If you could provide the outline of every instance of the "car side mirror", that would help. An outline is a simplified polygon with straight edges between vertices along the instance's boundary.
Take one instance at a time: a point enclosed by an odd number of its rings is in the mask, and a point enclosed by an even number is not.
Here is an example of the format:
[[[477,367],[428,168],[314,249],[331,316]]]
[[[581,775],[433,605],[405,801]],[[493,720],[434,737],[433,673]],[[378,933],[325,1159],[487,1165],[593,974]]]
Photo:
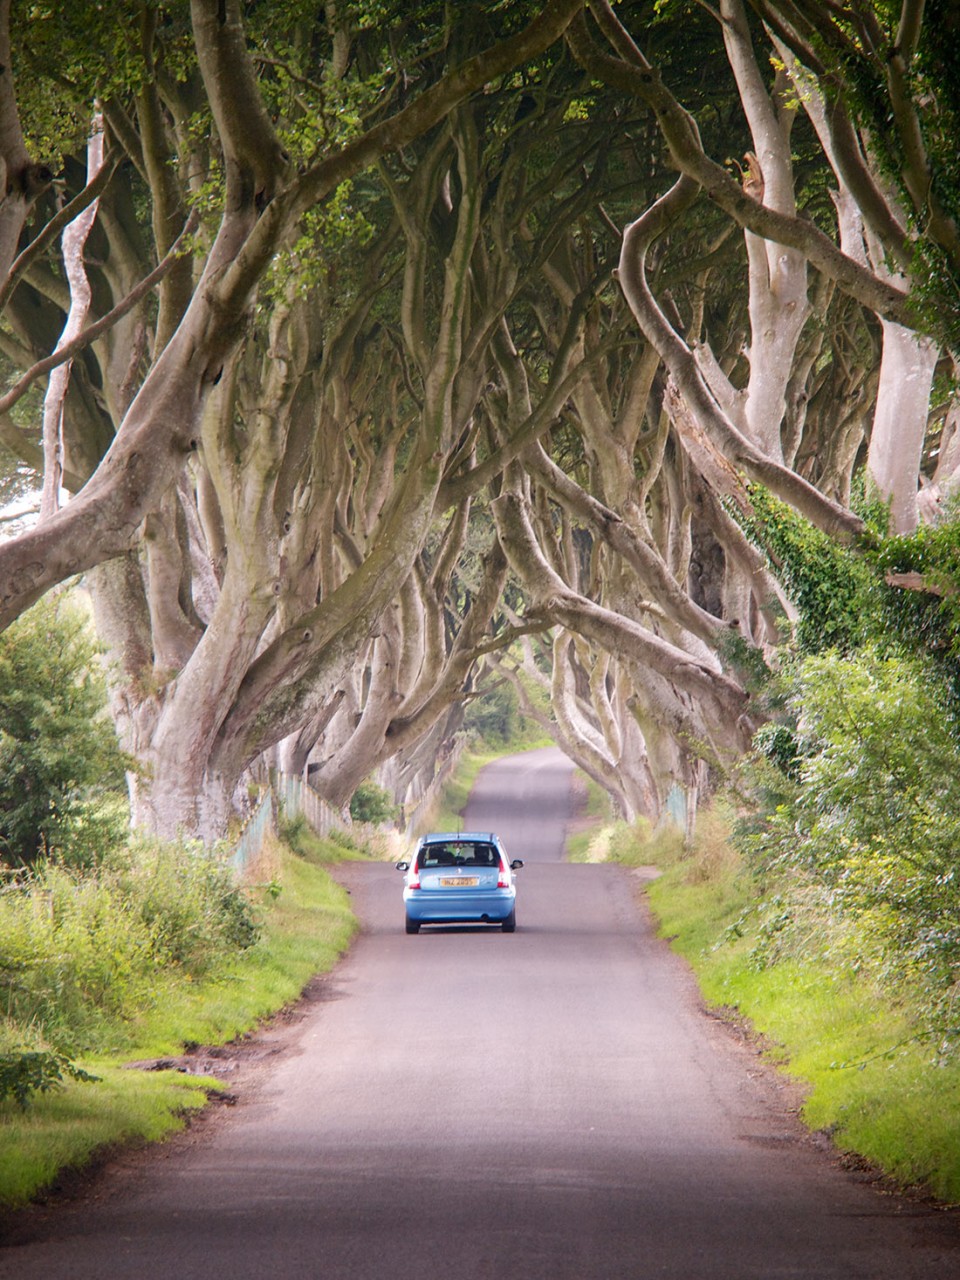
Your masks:
[[[409,863],[405,861],[400,861],[395,864],[398,871],[407,871],[409,868]]]
[[[524,865],[523,860],[519,859],[515,859],[510,863],[511,870],[517,870],[521,869]]]

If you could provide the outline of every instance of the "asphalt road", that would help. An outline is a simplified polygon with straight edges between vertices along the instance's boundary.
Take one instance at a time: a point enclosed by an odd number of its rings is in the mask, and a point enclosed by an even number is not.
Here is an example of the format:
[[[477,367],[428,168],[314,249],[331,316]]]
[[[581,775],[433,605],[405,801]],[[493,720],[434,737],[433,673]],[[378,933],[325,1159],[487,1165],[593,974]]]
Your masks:
[[[750,1048],[700,1011],[694,986],[681,962],[651,932],[634,877],[617,867],[564,865],[558,855],[568,811],[569,774],[551,751],[502,763],[482,775],[464,827],[499,829],[511,854],[528,862],[519,875],[518,932],[446,928],[403,934],[399,875],[388,865],[353,866],[344,872],[362,922],[363,934],[302,1021],[283,1032],[285,1051],[232,1110],[97,1187],[96,1195],[46,1214],[0,1256],[2,1280],[228,1280],[488,1280],[776,1280],[936,1280],[960,1277],[960,1223],[956,1214],[883,1194],[845,1170],[800,1128],[789,1108],[795,1096],[762,1066]]]

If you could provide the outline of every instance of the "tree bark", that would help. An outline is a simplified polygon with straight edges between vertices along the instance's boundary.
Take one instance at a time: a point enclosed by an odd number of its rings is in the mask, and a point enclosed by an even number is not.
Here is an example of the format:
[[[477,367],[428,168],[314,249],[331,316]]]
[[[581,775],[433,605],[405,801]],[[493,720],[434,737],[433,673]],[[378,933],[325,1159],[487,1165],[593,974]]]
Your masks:
[[[938,344],[900,326],[883,321],[883,353],[876,407],[870,440],[867,467],[871,483],[877,494],[889,507],[891,532],[902,534],[913,532],[919,520],[918,486],[921,458],[927,426],[931,387],[939,353]]]
[[[571,25],[568,38],[575,56],[588,72],[607,83],[643,100],[654,112],[676,168],[743,227],[768,240],[798,251],[810,262],[852,296],[881,315],[907,326],[913,323],[906,295],[881,281],[846,255],[810,222],[769,209],[742,189],[724,168],[704,153],[694,121],[666,88],[658,71],[641,58],[633,63],[601,54],[594,46],[584,20],[576,19]],[[609,8],[605,0],[598,7]]]
[[[242,336],[251,299],[279,244],[305,211],[324,199],[337,185],[388,150],[396,150],[428,130],[484,83],[550,46],[564,31],[583,0],[551,0],[525,29],[450,72],[408,106],[334,154],[326,154],[302,176],[291,173],[261,101],[242,30],[238,0],[192,0],[194,31],[201,70],[225,155],[226,203],[217,235],[187,311],[141,388],[109,453],[76,499],[38,528],[0,546],[0,627],[5,626],[53,585],[129,549],[142,519],[154,509],[194,448],[204,404]],[[0,206],[0,263],[10,260],[26,211],[36,194],[14,115],[3,116],[4,98],[0,92],[0,145],[7,145],[8,188],[14,170],[20,173],[27,190]],[[10,91],[5,101],[15,105],[9,80],[3,80]]]
[[[701,701],[705,716],[727,726],[731,744],[743,744],[750,731],[746,717],[748,696],[733,680],[695,660],[674,645],[668,644],[631,620],[593,603],[569,588],[545,560],[537,545],[520,497],[507,492],[491,503],[501,542],[514,570],[523,580],[539,613],[602,647],[615,656],[627,657],[640,668],[648,667]]]
[[[63,417],[72,361],[68,360],[52,370],[44,399],[43,428],[44,473],[40,512],[41,521],[59,509],[64,466]],[[64,267],[70,291],[70,309],[58,346],[64,346],[79,335],[90,309],[91,289],[84,264],[84,247],[97,214],[98,201],[94,200],[64,230],[62,240]],[[94,181],[103,165],[104,147],[102,118],[96,116],[93,123],[87,150],[87,185]]]
[[[739,432],[710,390],[691,351],[664,316],[653,297],[646,278],[645,263],[648,246],[673,219],[697,197],[696,184],[683,176],[669,193],[624,232],[618,278],[629,306],[646,336],[655,345],[678,388],[694,422],[725,460],[797,509],[821,529],[844,542],[853,541],[864,529],[860,518],[824,496],[786,466],[768,458]],[[730,480],[735,488],[735,475]]]

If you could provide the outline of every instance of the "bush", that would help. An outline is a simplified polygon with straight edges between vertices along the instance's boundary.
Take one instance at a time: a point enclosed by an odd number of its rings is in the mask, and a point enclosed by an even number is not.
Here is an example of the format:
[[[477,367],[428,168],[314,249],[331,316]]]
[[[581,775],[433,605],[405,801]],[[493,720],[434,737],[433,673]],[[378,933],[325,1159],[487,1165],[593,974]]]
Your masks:
[[[738,842],[757,872],[780,892],[768,907],[762,958],[774,957],[783,941],[794,945],[798,935],[815,940],[842,963],[860,963],[868,953],[879,957],[884,978],[924,982],[943,1016],[950,1016],[951,994],[960,975],[960,876],[955,852],[960,845],[960,760],[940,685],[923,663],[866,649],[850,659],[828,654],[807,659],[798,669],[792,703],[796,716],[797,751],[789,765],[799,771],[799,784],[786,779],[776,809],[766,811],[752,828],[742,828]]]
[[[197,844],[167,845],[145,843],[136,846],[131,857],[116,875],[121,891],[151,935],[153,951],[164,962],[181,966],[194,977],[200,977],[226,953],[253,945],[260,934],[249,901],[227,865]]]
[[[0,1102],[10,1097],[22,1110],[26,1109],[30,1096],[35,1093],[49,1091],[62,1085],[65,1076],[84,1083],[98,1082],[99,1078],[79,1068],[64,1055],[47,1050],[31,1050],[16,1048],[0,1052]]]
[[[884,539],[873,556],[879,575],[907,575],[907,580],[915,578],[920,589],[887,586],[879,596],[882,626],[912,653],[930,658],[947,680],[956,708],[960,706],[960,523],[954,503],[948,520],[933,526],[920,526],[913,534]]]
[[[256,942],[258,930],[249,904],[225,865],[189,846],[139,846],[117,855],[95,871],[50,865],[25,876],[18,887],[0,895],[0,999],[4,1013],[22,1028],[31,1027],[56,1051],[66,1053],[106,1049],[123,1038],[125,1025],[161,999],[170,975],[176,973],[193,980],[214,974],[239,949]]]
[[[42,601],[0,635],[0,854],[13,865],[27,865],[51,853],[67,860],[82,861],[121,838],[126,823],[125,768],[127,764],[106,713],[106,690],[94,643],[83,615],[63,596]]]
[[[473,738],[480,740],[492,748],[502,747],[515,741],[520,733],[522,722],[517,694],[513,687],[502,682],[469,703],[465,712],[464,727]]]
[[[393,801],[388,790],[369,780],[360,784],[350,801],[349,810],[354,821],[363,822],[378,825],[391,822],[395,819],[398,807]]]
[[[875,627],[877,578],[867,563],[852,551],[844,548],[762,487],[754,484],[749,487],[751,510],[749,515],[734,511],[748,536],[768,557],[776,575],[798,610],[794,641],[801,651],[813,654],[834,648],[847,653],[862,644]]]

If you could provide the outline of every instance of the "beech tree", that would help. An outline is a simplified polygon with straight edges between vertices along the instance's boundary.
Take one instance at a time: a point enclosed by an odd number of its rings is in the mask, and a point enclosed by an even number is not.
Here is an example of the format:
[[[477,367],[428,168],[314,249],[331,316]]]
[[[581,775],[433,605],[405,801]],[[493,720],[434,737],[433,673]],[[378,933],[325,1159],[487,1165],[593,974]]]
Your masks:
[[[590,446],[602,416],[584,404],[585,382],[572,396],[588,456],[602,458],[591,478],[592,497],[615,493],[607,526],[622,522],[644,541],[653,509],[669,515],[651,540],[666,565],[689,591],[693,545],[720,553],[710,608],[749,641],[766,647],[777,640],[772,583],[729,515],[729,502],[750,504],[745,482],[761,483],[831,535],[845,541],[858,540],[864,527],[847,506],[854,466],[865,448],[872,485],[890,508],[892,527],[898,531],[916,524],[919,489],[926,479],[949,482],[956,456],[941,457],[934,477],[921,476],[922,451],[931,410],[931,387],[945,325],[933,326],[920,302],[931,280],[907,269],[924,234],[900,217],[894,190],[884,193],[887,227],[901,227],[896,259],[859,212],[827,129],[819,129],[820,172],[832,172],[839,229],[799,218],[790,131],[801,104],[817,127],[821,91],[775,31],[752,28],[741,3],[722,3],[716,15],[751,143],[738,180],[708,155],[695,122],[630,36],[630,7],[615,10],[600,0],[571,25],[569,39],[576,56],[592,74],[651,107],[680,180],[626,229],[620,250],[619,280],[631,310],[667,376],[663,405],[676,458],[654,470],[642,490],[622,463],[620,493],[609,477],[617,471],[617,433],[610,432],[602,449]],[[702,190],[742,228],[749,290],[743,350],[731,352],[699,302],[680,315],[673,294],[665,307],[651,283],[650,255],[683,237]],[[657,667],[648,657],[630,678],[631,700],[661,799],[671,779],[692,783],[691,760],[722,757],[702,722],[710,700],[698,693],[693,703],[698,717],[678,713],[683,697],[653,698]],[[581,734],[585,750],[608,776],[620,766],[622,739],[599,731],[611,723],[601,696],[594,698],[595,723]],[[842,328],[825,348],[823,322],[811,333],[810,276],[821,308],[833,307],[860,331],[857,365],[841,352]],[[526,539],[528,584],[535,595],[549,600],[549,616],[576,630],[561,606],[562,592],[550,573],[531,571],[531,540],[515,528],[514,547]],[[872,37],[871,56],[879,60],[884,32],[873,12],[850,19],[855,45],[862,29]],[[899,57],[921,43],[913,5],[901,14]],[[861,167],[877,180],[880,170],[867,121],[860,118]],[[834,376],[846,365],[847,394],[839,404],[817,390],[837,383],[821,376],[833,366]],[[573,493],[570,475],[553,476],[553,495]],[[558,709],[558,719],[568,740],[578,721]],[[891,99],[905,86],[902,70],[887,86]],[[749,729],[749,718],[731,717],[728,703],[725,724]],[[937,231],[949,259],[949,218]],[[570,694],[570,681],[554,678],[554,695]],[[714,625],[711,640],[722,648],[726,628]],[[685,667],[671,654],[671,685]],[[931,85],[914,86],[915,110]],[[652,750],[659,734],[673,750]],[[772,65],[758,52],[765,44],[774,56]],[[566,641],[553,654],[570,660]],[[726,749],[736,749],[736,734],[728,732]],[[641,395],[633,410],[650,412]],[[630,488],[644,497],[627,505]],[[889,261],[904,263],[904,271],[890,271]],[[625,451],[634,467],[638,460],[635,448]],[[613,55],[594,41],[602,35]],[[879,322],[882,344],[871,336]],[[590,506],[580,499],[580,520]]]
[[[880,319],[891,350],[901,334],[900,350],[912,350],[919,375],[911,421],[925,421],[937,343],[914,329],[924,321],[919,300],[908,292],[909,279],[892,276],[883,263],[890,246],[875,233],[872,263],[868,261],[863,231],[849,232],[858,215],[823,118],[821,89],[778,40],[776,46],[778,67],[768,93],[752,46],[744,9],[738,2],[720,6],[719,17],[756,149],[748,155],[742,185],[706,155],[694,123],[606,5],[590,6],[620,56],[611,58],[589,42],[589,29],[581,19],[574,25],[574,43],[586,65],[650,103],[660,122],[672,161],[684,174],[672,192],[628,229],[621,259],[621,280],[637,319],[657,344],[680,392],[683,410],[745,474],[763,482],[828,530],[855,536],[856,523],[795,483],[795,475],[778,470],[786,431],[793,451],[801,442],[802,424],[785,412],[784,389],[792,382],[794,404],[798,388],[796,346],[802,326],[791,327],[786,319],[803,317],[808,305],[804,276],[810,263],[831,287],[839,286]],[[751,328],[748,352],[749,379],[739,391],[721,376],[708,348],[680,343],[650,292],[645,271],[645,256],[673,219],[689,210],[702,188],[744,228],[750,270]],[[811,221],[797,218],[786,143],[790,121],[801,102],[821,128],[825,159],[836,165],[841,243],[835,246]],[[920,454],[913,431],[913,448],[906,448],[902,430],[906,409],[902,361],[899,376],[882,374],[869,466],[882,496],[898,507],[891,472],[910,476],[915,506]],[[900,227],[895,260],[904,263],[921,238],[896,219],[896,202],[887,194],[884,229]],[[883,424],[891,419],[885,387],[895,389],[901,432],[893,442]],[[859,167],[870,178],[870,148],[866,140]],[[746,449],[740,437],[752,435],[760,453]],[[784,76],[792,70],[795,86],[785,93]],[[786,269],[797,283],[787,285]]]
[[[357,320],[372,297],[361,299],[315,379],[314,368],[325,336],[311,328],[292,277],[275,288],[270,316],[257,320],[256,299],[278,256],[302,251],[304,228],[355,173],[441,123],[469,95],[556,42],[579,4],[556,0],[500,28],[456,29],[457,48],[396,47],[416,60],[356,92],[362,117],[345,130],[337,126],[350,92],[348,70],[365,62],[347,9],[327,5],[320,76],[312,82],[295,57],[317,34],[292,18],[278,28],[286,84],[299,86],[283,129],[276,126],[261,69],[282,60],[273,53],[256,62],[238,4],[195,0],[190,9],[135,6],[120,42],[134,66],[130,84],[101,104],[110,139],[136,171],[138,189],[149,197],[156,257],[165,265],[155,319],[144,307],[111,330],[104,353],[90,352],[89,382],[75,378],[63,448],[64,477],[77,491],[73,499],[25,534],[0,546],[1,617],[6,622],[54,584],[86,571],[102,630],[116,656],[115,711],[125,741],[143,765],[134,818],[167,835],[183,828],[211,839],[223,832],[242,770],[272,744],[304,726],[366,643],[409,574],[429,528],[443,461],[462,425],[453,388],[466,322],[458,303],[476,233],[480,194],[471,185],[462,122],[434,144],[435,170],[462,166],[435,332],[420,338],[416,353],[423,390],[415,431],[405,431],[403,463],[367,514],[369,542],[348,574],[324,578],[318,509],[311,506],[331,432],[349,430],[354,404],[336,403]],[[44,317],[67,303],[62,283],[38,262],[49,229],[29,242],[8,279],[9,354],[26,366],[45,339]],[[145,244],[131,243],[138,225],[127,188],[101,204],[104,229],[112,233],[101,286],[125,307]],[[19,130],[14,85],[5,75],[8,168],[21,167],[24,191],[9,202],[8,262],[36,191]],[[193,205],[203,213],[196,232],[197,275],[190,257],[172,254]],[[265,394],[242,406],[244,365],[261,366]],[[330,397],[328,428],[313,435],[314,395]],[[34,265],[41,279],[36,292],[13,291]],[[406,34],[390,29],[388,6],[377,49]],[[102,31],[102,16],[90,8],[91,31]],[[412,67],[427,86],[413,92]],[[75,205],[92,200],[89,184]]]
[[[866,527],[850,507],[854,473],[865,466],[898,531],[935,512],[960,463],[957,408],[946,390],[956,345],[948,292],[956,284],[955,197],[947,143],[952,116],[938,4],[824,6],[721,0],[718,6],[553,3],[440,7],[326,5],[313,21],[299,7],[194,3],[135,6],[119,31],[95,6],[48,14],[13,62],[57,49],[68,128],[58,125],[67,204],[55,211],[48,167],[31,165],[17,106],[39,137],[39,104],[3,73],[3,156],[20,184],[9,203],[1,355],[26,377],[0,401],[2,439],[23,461],[43,467],[42,443],[8,415],[27,382],[72,359],[69,383],[47,435],[47,489],[75,495],[26,534],[0,545],[0,621],[8,621],[55,584],[83,572],[113,659],[114,712],[125,745],[141,760],[134,819],[161,831],[222,835],[249,766],[268,759],[301,770],[337,805],[374,769],[400,793],[443,752],[479,682],[504,677],[549,693],[556,738],[626,814],[660,815],[676,785],[694,800],[744,750],[758,722],[746,675],[753,648],[769,659],[790,629],[789,593],[737,519],[760,484],[840,542],[857,545]],[[57,231],[96,209],[84,256],[93,319],[77,339],[60,337],[77,292],[47,253]],[[105,157],[97,173],[84,159],[96,98],[104,121]],[[99,83],[84,77],[79,50],[93,40],[107,53]]]

